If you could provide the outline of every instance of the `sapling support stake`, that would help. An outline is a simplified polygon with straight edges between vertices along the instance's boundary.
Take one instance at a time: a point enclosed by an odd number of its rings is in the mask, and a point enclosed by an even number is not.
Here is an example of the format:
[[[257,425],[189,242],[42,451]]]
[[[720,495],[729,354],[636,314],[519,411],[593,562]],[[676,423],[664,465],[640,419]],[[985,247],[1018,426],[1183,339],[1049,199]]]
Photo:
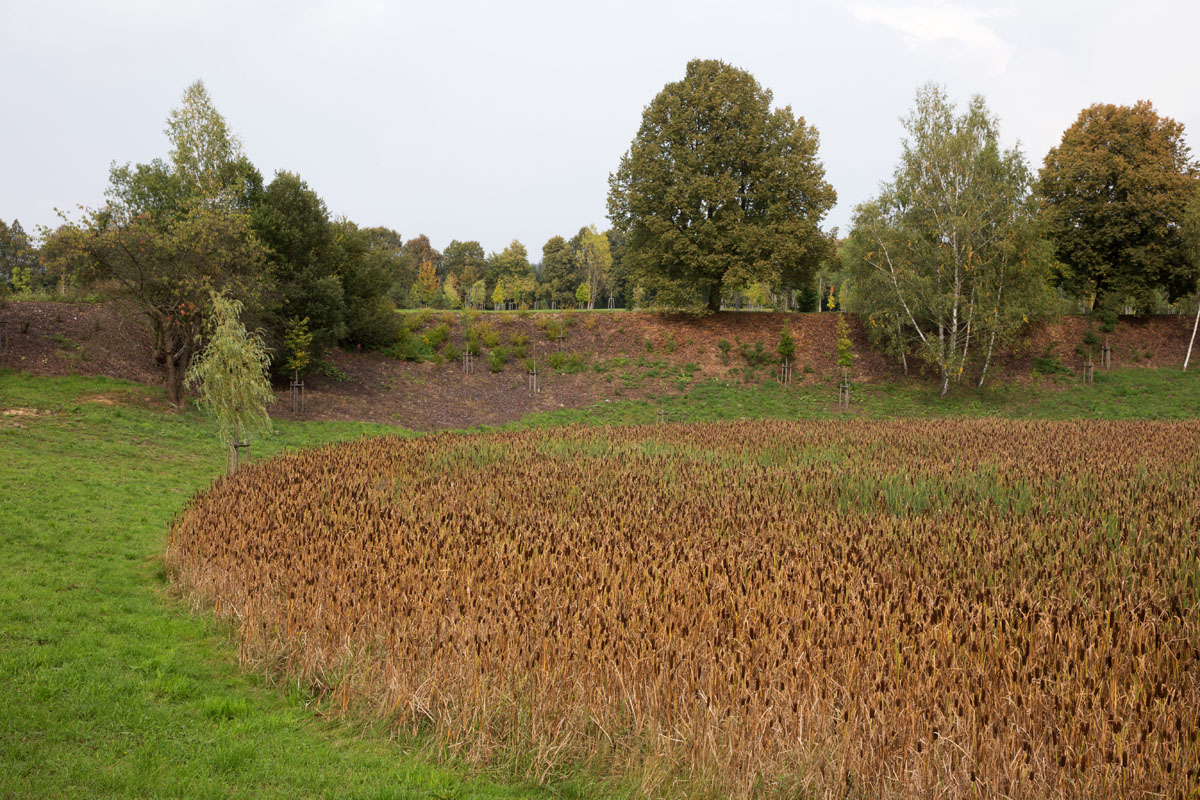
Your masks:
[[[293,378],[290,385],[291,390],[292,406],[293,413],[303,413],[305,409],[305,387],[304,382],[299,379],[298,372],[294,372]]]

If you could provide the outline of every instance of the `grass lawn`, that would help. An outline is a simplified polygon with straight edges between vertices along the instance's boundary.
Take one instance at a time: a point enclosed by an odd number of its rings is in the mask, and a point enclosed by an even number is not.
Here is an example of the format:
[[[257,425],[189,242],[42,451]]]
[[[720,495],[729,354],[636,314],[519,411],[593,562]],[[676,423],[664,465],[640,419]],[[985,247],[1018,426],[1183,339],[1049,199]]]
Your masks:
[[[275,686],[238,668],[236,644],[226,630],[167,596],[160,559],[169,522],[190,495],[224,469],[213,427],[198,412],[176,414],[140,405],[161,406],[162,391],[94,378],[32,378],[0,372],[0,409],[27,409],[27,413],[0,416],[0,754],[0,798],[102,797],[255,798],[525,798],[581,795],[579,788],[563,784],[544,790],[472,776],[464,767],[439,766],[414,743],[403,744],[345,722],[325,721],[302,691]],[[254,447],[254,456],[394,429],[358,424],[280,423],[270,441]]]

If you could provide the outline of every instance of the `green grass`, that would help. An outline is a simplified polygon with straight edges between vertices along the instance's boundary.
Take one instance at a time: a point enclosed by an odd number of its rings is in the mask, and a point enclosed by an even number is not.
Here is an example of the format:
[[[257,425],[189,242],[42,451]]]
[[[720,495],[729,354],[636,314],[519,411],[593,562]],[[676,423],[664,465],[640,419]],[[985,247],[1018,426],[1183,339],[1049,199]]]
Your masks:
[[[259,675],[240,669],[230,631],[168,596],[161,556],[169,523],[188,498],[223,470],[223,455],[208,421],[196,412],[174,413],[162,410],[162,392],[118,381],[89,378],[35,378],[0,372],[0,409],[29,409],[36,413],[0,417],[0,797],[345,798],[504,798],[597,795],[567,782],[544,790],[473,774],[461,765],[438,766],[418,741],[396,742],[374,728],[323,719],[304,690],[273,685]],[[252,457],[395,429],[359,423],[277,423],[275,435],[252,448]],[[101,392],[112,405],[83,401]]]
[[[1179,369],[1132,368],[1097,374],[1090,388],[1077,379],[1043,379],[1027,385],[999,384],[982,388],[956,387],[944,398],[931,383],[914,382],[856,385],[852,388],[852,415],[870,418],[991,417],[1058,419],[1186,419],[1200,417],[1200,373],[1183,374]],[[846,415],[836,409],[837,385],[832,381],[798,383],[785,387],[768,377],[770,370],[757,372],[761,379],[750,383],[709,380],[696,382],[684,393],[669,393],[643,400],[616,400],[599,403],[585,409],[563,409],[531,415],[510,427],[561,425],[575,423],[620,424],[653,422],[658,409],[667,409],[671,421],[710,421],[749,418],[822,419]],[[636,378],[625,378],[632,386]]]

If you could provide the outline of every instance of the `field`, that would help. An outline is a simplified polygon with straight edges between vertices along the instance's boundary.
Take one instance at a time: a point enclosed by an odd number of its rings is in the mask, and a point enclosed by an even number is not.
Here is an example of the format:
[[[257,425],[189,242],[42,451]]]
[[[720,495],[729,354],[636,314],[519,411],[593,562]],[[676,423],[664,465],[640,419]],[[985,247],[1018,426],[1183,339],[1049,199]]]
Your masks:
[[[1043,422],[957,419],[934,421],[745,422],[372,439],[284,456],[218,480],[179,515],[168,541],[167,568],[184,593],[237,625],[243,662],[317,688],[331,706],[373,715],[395,731],[437,736],[444,752],[481,763],[503,763],[539,782],[584,765],[664,795],[843,797],[1191,797],[1200,789],[1200,422]]]

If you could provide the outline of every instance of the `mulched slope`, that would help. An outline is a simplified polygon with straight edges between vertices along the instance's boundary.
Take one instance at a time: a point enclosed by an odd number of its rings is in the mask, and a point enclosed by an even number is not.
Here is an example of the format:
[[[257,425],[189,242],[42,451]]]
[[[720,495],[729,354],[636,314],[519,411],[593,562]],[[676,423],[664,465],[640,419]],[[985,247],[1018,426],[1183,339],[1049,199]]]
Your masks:
[[[515,361],[494,375],[481,357],[473,375],[464,375],[457,366],[402,362],[373,353],[334,351],[329,359],[349,381],[320,376],[306,377],[308,400],[307,418],[349,419],[392,423],[425,430],[505,423],[536,411],[565,407],[579,408],[616,395],[619,384],[589,370],[572,376],[548,372],[540,394],[527,392],[524,367]],[[838,315],[725,312],[702,318],[631,313],[566,313],[570,323],[562,350],[602,361],[620,357],[666,363],[673,367],[696,364],[699,377],[724,377],[742,364],[737,345],[761,343],[772,356],[783,326],[788,324],[796,340],[796,375],[799,380],[823,380],[838,373],[833,352]],[[143,319],[132,309],[117,303],[89,304],[10,302],[0,310],[0,366],[42,375],[101,375],[155,385],[163,384],[163,374],[153,359]],[[1191,318],[1176,316],[1146,319],[1124,318],[1110,339],[1115,366],[1169,366],[1181,364],[1190,331]],[[1022,340],[997,357],[993,374],[998,380],[1028,380],[1035,357],[1056,356],[1062,364],[1077,370],[1084,359],[1077,351],[1091,325],[1085,318],[1067,317],[1054,323],[1033,325]],[[548,315],[483,315],[506,346],[517,336],[527,336],[529,354],[543,364],[559,346],[543,329]],[[904,376],[900,365],[871,350],[860,324],[849,318],[856,351],[854,379],[861,382],[895,380]],[[451,327],[450,341],[462,348],[461,314],[432,312],[417,333],[445,321]],[[623,398],[667,391],[669,383],[652,379],[638,390],[624,389]],[[286,385],[280,384],[276,416],[291,417]],[[718,344],[724,338],[734,347],[728,364],[723,362]]]
[[[119,378],[147,384],[162,384],[165,378],[154,359],[144,318],[132,309],[117,303],[8,302],[0,310],[0,367],[12,368],[38,375],[60,376],[73,374]]]

